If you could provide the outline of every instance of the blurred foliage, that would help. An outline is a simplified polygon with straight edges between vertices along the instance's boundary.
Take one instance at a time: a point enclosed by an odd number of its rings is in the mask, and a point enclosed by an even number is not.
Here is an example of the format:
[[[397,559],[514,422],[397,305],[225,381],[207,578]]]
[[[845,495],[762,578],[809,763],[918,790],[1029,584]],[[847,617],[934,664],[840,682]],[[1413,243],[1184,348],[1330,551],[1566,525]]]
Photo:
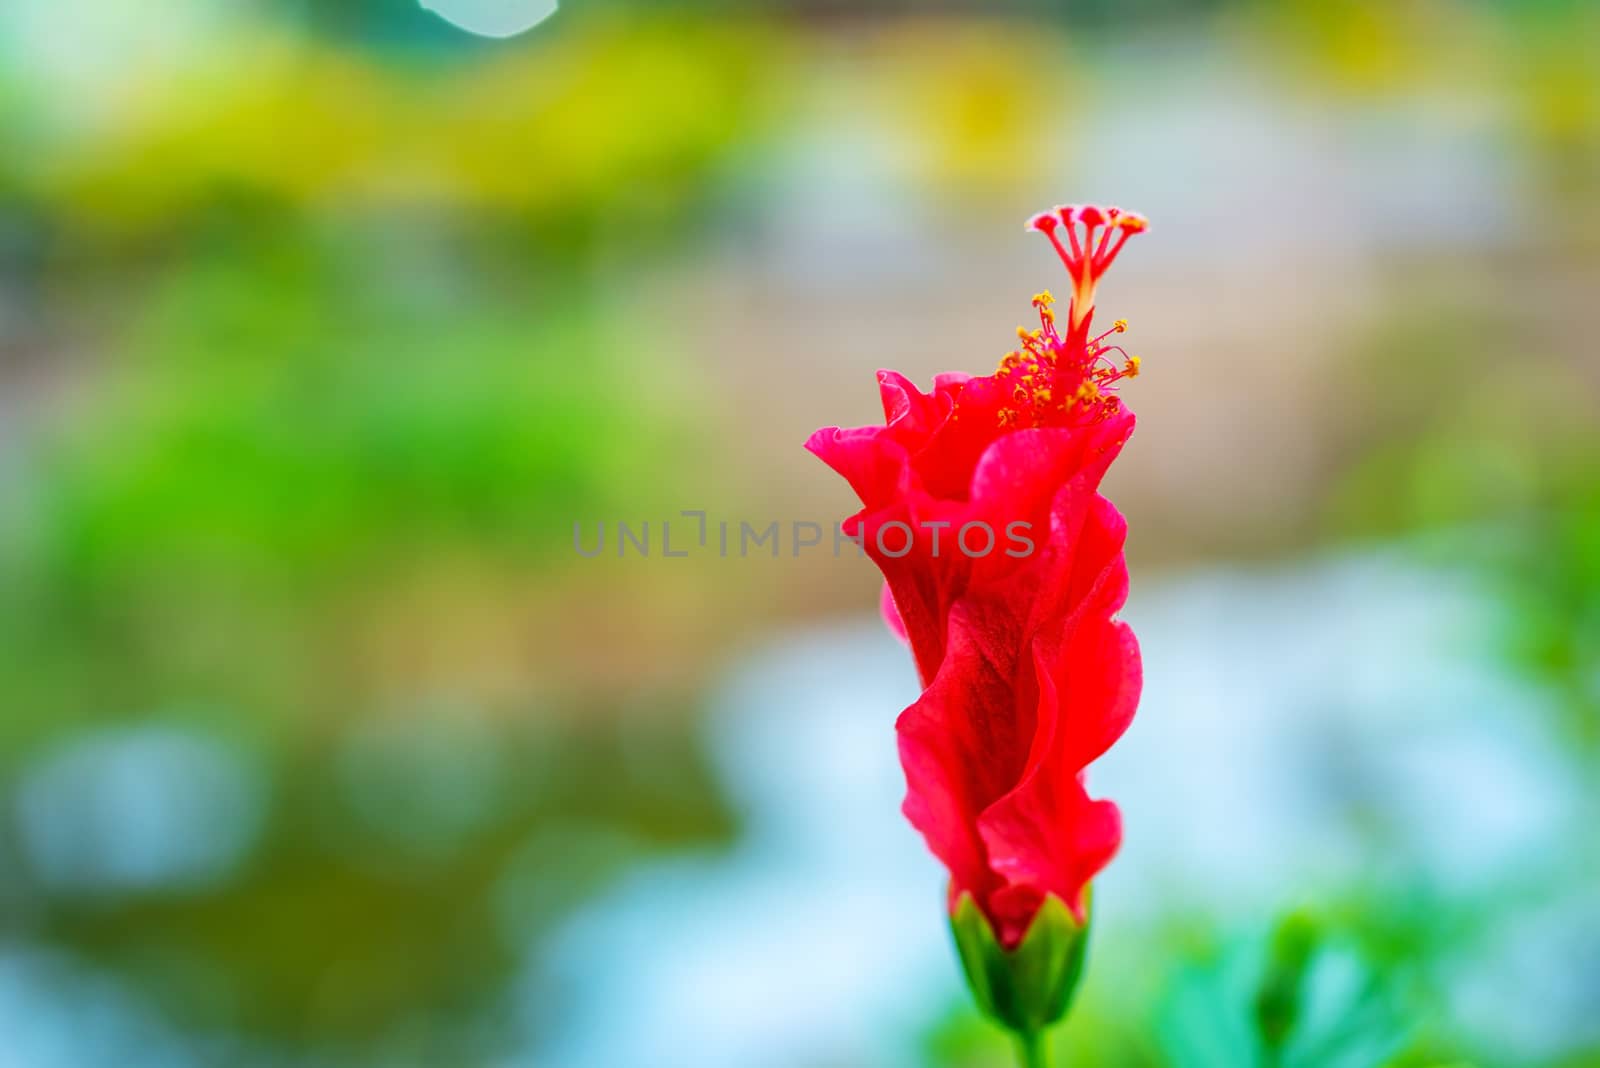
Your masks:
[[[1495,561],[1500,589],[1509,609],[1507,644],[1513,663],[1554,689],[1564,735],[1589,759],[1600,759],[1600,466],[1580,468],[1586,473],[1572,475],[1571,490],[1546,509],[1534,515]],[[1592,464],[1598,455],[1591,451],[1585,459]]]
[[[1281,1062],[1282,1051],[1292,1034],[1301,1015],[1303,992],[1307,969],[1316,948],[1318,933],[1314,920],[1303,913],[1291,913],[1282,920],[1273,932],[1266,966],[1255,997],[1256,1028],[1263,1047],[1263,1058],[1270,1063]]]
[[[0,676],[7,692],[37,714],[5,723],[12,754],[30,731],[54,732],[79,719],[158,704],[164,695],[224,693],[253,707],[252,723],[286,725],[382,694],[382,650],[362,645],[380,634],[400,588],[490,579],[526,584],[567,546],[567,517],[639,507],[635,473],[642,452],[665,449],[692,456],[693,438],[668,415],[673,390],[614,390],[604,383],[651,373],[628,364],[626,340],[601,316],[575,315],[572,297],[528,278],[468,276],[457,294],[434,298],[428,258],[408,263],[402,248],[379,262],[353,255],[349,236],[307,233],[287,221],[268,233],[193,255],[184,269],[149,286],[113,365],[99,369],[103,389],[73,401],[74,416],[40,438],[0,565],[11,593],[0,612]],[[334,683],[319,695],[299,689],[308,681]]]
[[[433,213],[490,212],[544,227],[522,251],[562,254],[564,237],[629,225],[673,226],[703,188],[706,167],[757,116],[752,81],[764,45],[759,28],[694,21],[632,18],[625,22],[579,19],[560,34],[536,35],[489,53],[428,58],[341,48],[270,25],[246,25],[209,46],[190,63],[145,71],[132,64],[91,110],[0,163],[77,234],[158,236],[187,228],[205,205],[246,195],[300,210]],[[46,115],[62,104],[23,98]]]
[[[1461,1062],[1459,1051],[1436,1034],[1447,1018],[1438,991],[1412,984],[1417,961],[1405,955],[1416,947],[1387,946],[1372,936],[1363,913],[1352,911],[1332,921],[1313,920],[1301,910],[1285,914],[1270,930],[1221,930],[1204,917],[1175,917],[1169,930],[1148,933],[1149,943],[1129,945],[1124,930],[1117,961],[1100,961],[1089,969],[1083,998],[1055,1036],[1057,1063],[1092,1068],[1211,1068],[1215,1066],[1295,1066],[1299,1068],[1421,1068]],[[982,1068],[1009,1064],[1009,1045],[966,1004],[956,1004],[929,1031],[925,1044],[930,1062],[945,1068]]]
[[[539,936],[627,865],[657,849],[726,839],[732,821],[695,745],[683,697],[659,692],[644,718],[617,707],[617,693],[578,696],[561,671],[573,657],[608,657],[606,632],[560,624],[571,518],[681,507],[683,489],[649,472],[695,469],[707,444],[687,418],[692,378],[665,363],[665,337],[647,363],[595,257],[625,232],[637,256],[688,228],[732,135],[753,120],[745,33],[638,19],[528,41],[485,60],[376,54],[256,26],[215,44],[196,65],[139,72],[85,122],[1,127],[0,196],[19,206],[0,235],[7,290],[30,293],[20,330],[20,435],[0,471],[0,696],[0,782],[35,814],[13,835],[0,834],[0,932],[69,948],[119,973],[190,1033],[261,1041],[334,1063],[474,1063],[508,1041],[493,1006]],[[40,784],[90,751],[135,754],[140,731],[171,730],[237,754],[264,784],[265,812],[241,862],[196,885],[145,863],[138,887],[49,877],[48,859],[79,855],[115,828],[116,787],[68,778],[70,805]],[[0,104],[44,114],[55,108],[7,85]],[[49,368],[28,367],[35,344],[57,351]]]
[[[272,813],[242,875],[201,891],[181,886],[110,895],[85,886],[70,894],[35,886],[0,911],[0,921],[11,936],[51,940],[117,969],[179,1024],[195,1033],[266,1037],[307,1054],[322,1052],[338,1063],[464,1063],[490,1056],[506,1039],[507,1020],[494,1015],[495,993],[514,975],[529,945],[624,867],[655,850],[723,839],[732,830],[699,756],[670,732],[628,740],[618,732],[470,728],[458,720],[380,724],[338,746],[280,753],[272,769]]]
[[[1600,428],[1593,419],[1600,388],[1584,371],[1529,348],[1542,324],[1479,305],[1446,301],[1444,305],[1381,327],[1348,392],[1365,411],[1364,443],[1334,483],[1329,504],[1333,527],[1345,535],[1386,536],[1419,531],[1456,532],[1437,549],[1443,558],[1474,569],[1488,580],[1505,607],[1507,638],[1502,651],[1509,662],[1554,688],[1562,735],[1584,754],[1600,752],[1600,578],[1596,577],[1600,559]],[[1421,409],[1385,386],[1387,372],[1398,366],[1431,383],[1443,401]],[[1499,373],[1508,353],[1516,354],[1516,374]]]

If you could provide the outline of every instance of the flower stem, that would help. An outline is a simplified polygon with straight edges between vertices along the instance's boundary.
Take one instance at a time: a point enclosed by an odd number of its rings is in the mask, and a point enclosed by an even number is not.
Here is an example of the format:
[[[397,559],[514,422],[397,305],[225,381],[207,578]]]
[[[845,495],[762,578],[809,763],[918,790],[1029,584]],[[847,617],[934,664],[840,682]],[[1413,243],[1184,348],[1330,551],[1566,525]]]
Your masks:
[[[1042,1029],[1037,1031],[1016,1034],[1020,1068],[1049,1068],[1048,1041],[1048,1032]]]

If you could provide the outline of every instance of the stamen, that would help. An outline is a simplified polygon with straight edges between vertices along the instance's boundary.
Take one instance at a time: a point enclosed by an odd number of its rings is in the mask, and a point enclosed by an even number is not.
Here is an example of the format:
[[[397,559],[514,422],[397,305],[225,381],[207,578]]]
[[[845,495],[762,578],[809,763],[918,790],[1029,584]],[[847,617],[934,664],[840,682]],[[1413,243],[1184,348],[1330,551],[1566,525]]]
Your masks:
[[[997,375],[1009,395],[1009,403],[995,411],[1000,427],[1010,428],[1073,425],[1105,419],[1120,410],[1116,383],[1140,374],[1140,359],[1107,342],[1112,335],[1128,331],[1126,319],[1117,319],[1110,328],[1091,338],[1088,333],[1097,283],[1131,235],[1147,229],[1145,217],[1116,208],[1091,205],[1067,205],[1033,217],[1027,226],[1046,235],[1067,270],[1073,287],[1067,332],[1058,334],[1054,295],[1045,289],[1030,299],[1040,318],[1039,329],[1016,328],[1020,347],[1002,358]]]
[[[1119,319],[1113,324],[1112,328],[1106,331],[1087,343],[1091,350],[1101,345],[1105,338],[1109,337],[1114,333],[1122,333],[1126,331],[1128,327],[1128,321],[1125,319]]]

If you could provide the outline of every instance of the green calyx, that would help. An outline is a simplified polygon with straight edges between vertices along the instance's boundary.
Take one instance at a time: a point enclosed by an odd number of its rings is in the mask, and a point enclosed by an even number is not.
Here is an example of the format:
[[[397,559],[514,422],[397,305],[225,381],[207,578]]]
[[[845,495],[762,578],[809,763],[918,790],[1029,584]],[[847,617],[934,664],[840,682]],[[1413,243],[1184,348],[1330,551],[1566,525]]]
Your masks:
[[[1080,925],[1062,898],[1047,895],[1021,942],[1011,950],[1004,949],[989,921],[970,894],[962,894],[951,917],[952,929],[966,979],[982,1012],[1026,1041],[1030,1042],[1066,1015],[1086,960],[1089,897],[1085,891],[1085,921]]]

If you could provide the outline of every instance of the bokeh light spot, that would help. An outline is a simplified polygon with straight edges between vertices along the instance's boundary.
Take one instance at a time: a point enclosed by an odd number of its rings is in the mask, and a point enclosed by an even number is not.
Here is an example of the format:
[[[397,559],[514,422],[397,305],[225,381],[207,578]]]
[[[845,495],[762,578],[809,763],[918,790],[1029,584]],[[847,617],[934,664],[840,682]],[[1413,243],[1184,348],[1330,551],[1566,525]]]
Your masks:
[[[24,775],[17,796],[17,817],[24,857],[40,883],[60,893],[95,894],[182,888],[214,884],[232,872],[257,840],[265,812],[265,788],[260,775],[234,748],[192,732],[163,726],[111,730],[88,736],[45,758]]]
[[[478,35],[493,37],[508,37],[527,31],[555,14],[558,8],[558,0],[420,0],[422,6],[462,29]]]

